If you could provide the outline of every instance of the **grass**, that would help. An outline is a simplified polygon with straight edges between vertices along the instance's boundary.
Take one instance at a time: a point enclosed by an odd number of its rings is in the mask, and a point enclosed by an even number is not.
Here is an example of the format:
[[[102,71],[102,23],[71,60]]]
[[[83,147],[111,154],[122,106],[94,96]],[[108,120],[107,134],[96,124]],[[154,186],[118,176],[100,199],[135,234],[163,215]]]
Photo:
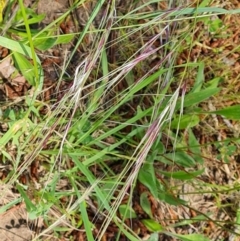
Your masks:
[[[8,126],[0,135],[1,163],[7,174],[1,177],[5,188],[1,194],[2,199],[6,197],[10,185],[14,187],[21,196],[0,207],[3,212],[20,203],[25,203],[30,220],[44,220],[44,229],[36,233],[34,240],[41,240],[52,237],[58,240],[65,235],[68,240],[111,240],[121,240],[123,236],[130,240],[163,240],[166,236],[181,240],[213,240],[209,228],[227,231],[227,235],[238,238],[239,210],[238,204],[233,201],[238,192],[238,175],[236,171],[231,182],[221,182],[222,177],[231,178],[225,174],[238,154],[239,137],[234,125],[239,119],[239,108],[236,92],[231,97],[232,105],[216,105],[222,94],[228,87],[232,89],[218,73],[223,70],[226,76],[230,76],[223,66],[219,67],[211,63],[211,58],[218,62],[225,56],[215,53],[221,49],[214,49],[213,54],[204,56],[203,52],[211,49],[203,39],[207,32],[211,39],[218,38],[227,28],[220,16],[233,15],[238,13],[240,9],[223,9],[207,1],[188,6],[181,2],[176,7],[169,1],[166,9],[162,6],[155,7],[156,1],[146,1],[143,5],[139,1],[131,2],[128,6],[119,5],[118,1],[97,1],[93,10],[89,10],[90,3],[86,1],[77,1],[59,18],[37,31],[32,24],[40,23],[44,17],[26,8],[21,1],[7,1],[5,13],[13,10],[15,17],[8,15],[3,18],[2,28],[4,35],[0,37],[0,45],[9,49],[9,54],[13,59],[16,72],[24,76],[28,90],[20,99],[18,108],[15,100],[11,100],[13,107],[2,108],[1,122]],[[70,41],[73,45],[70,54],[62,61],[63,67],[58,73],[58,79],[50,100],[44,99],[46,77],[44,77],[43,56],[53,49],[61,49]],[[84,27],[78,26],[79,32],[68,34],[59,33],[59,26],[70,13],[75,17],[81,7],[90,11]],[[214,137],[219,126],[229,122],[234,131],[234,136],[229,135],[224,138],[220,135]],[[225,223],[213,215],[219,210],[227,213],[228,219]],[[220,163],[226,170],[211,171],[211,167]],[[221,130],[229,131],[229,127],[222,126]],[[214,103],[214,108],[209,108],[210,103]],[[19,6],[14,13],[13,6]],[[234,54],[237,47],[230,50]],[[213,206],[204,207],[205,203]],[[189,232],[183,231],[186,226]],[[72,59],[77,55],[77,61]],[[219,171],[219,176],[213,176]],[[102,18],[97,21],[99,14]]]

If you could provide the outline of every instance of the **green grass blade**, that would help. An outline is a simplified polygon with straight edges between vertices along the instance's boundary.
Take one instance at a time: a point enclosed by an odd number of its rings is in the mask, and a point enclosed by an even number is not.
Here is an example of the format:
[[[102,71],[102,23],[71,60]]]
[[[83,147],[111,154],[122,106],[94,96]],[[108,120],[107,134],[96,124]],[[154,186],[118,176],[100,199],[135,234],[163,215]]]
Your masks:
[[[212,113],[225,116],[226,118],[234,120],[240,120],[240,105],[233,105],[235,106],[231,106],[220,110],[209,112]]]

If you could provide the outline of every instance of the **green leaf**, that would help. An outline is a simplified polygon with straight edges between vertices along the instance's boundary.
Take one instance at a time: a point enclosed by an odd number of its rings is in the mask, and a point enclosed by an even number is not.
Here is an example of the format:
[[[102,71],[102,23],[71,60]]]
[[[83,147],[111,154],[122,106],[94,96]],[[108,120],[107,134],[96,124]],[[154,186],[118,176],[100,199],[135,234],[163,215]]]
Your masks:
[[[223,78],[221,77],[217,77],[211,80],[206,83],[206,86],[208,86],[208,88],[215,88],[220,84],[218,83],[223,81]]]
[[[19,53],[15,52],[13,52],[13,55],[15,64],[18,69],[23,75],[29,83],[30,85],[35,86],[35,74],[33,66],[26,58],[26,57]]]
[[[162,139],[161,135],[159,135],[152,146],[151,150],[152,149],[151,155],[149,155],[149,159],[147,156],[147,161],[151,162],[151,160],[154,160],[157,155],[165,153],[166,149],[165,151],[165,147],[164,145],[161,141],[161,137]]]
[[[32,53],[30,47],[20,42],[4,37],[0,36],[0,45],[13,51],[13,52],[17,52],[22,54],[28,57],[32,58]],[[37,60],[40,65],[41,63],[38,57]]]
[[[12,160],[12,158],[10,154],[2,149],[1,152],[1,154],[7,158],[8,160]],[[0,161],[4,163],[4,159],[5,158],[2,158],[3,160]]]
[[[220,110],[209,112],[212,113],[225,116],[226,118],[234,120],[239,120],[240,118],[240,105],[233,105],[235,106],[231,106]]]
[[[94,186],[96,182],[96,179],[93,174],[83,163],[83,162],[78,159],[79,158],[77,155],[77,157],[71,154],[68,154],[69,156],[74,162],[81,172],[87,179],[90,184],[90,185]],[[100,189],[98,186],[95,186],[94,190],[95,188],[96,195],[98,198],[100,202],[99,201],[99,206],[106,209],[106,210],[110,211],[111,209],[110,204],[109,206],[108,199],[109,195],[106,194],[105,190]]]
[[[202,0],[200,4],[199,2],[198,8],[207,7],[211,2],[211,0]]]
[[[211,241],[211,240],[204,236],[205,235],[197,234],[191,234],[183,235],[177,234],[166,232],[164,232],[170,236],[177,238],[183,241]]]
[[[158,232],[163,231],[163,227],[157,222],[151,219],[144,219],[140,221],[146,226],[146,227],[149,231],[154,232]]]
[[[207,24],[209,26],[209,30],[212,34],[213,33],[220,29],[223,25],[223,23],[221,19],[217,18],[213,20],[212,19],[210,20],[209,21]]]
[[[7,118],[13,121],[17,120],[16,119],[16,115],[14,110],[10,108],[6,109],[4,112],[4,116],[3,114],[4,118]]]
[[[155,172],[154,168],[152,163],[145,163],[140,170],[138,175],[138,179],[142,184],[146,186],[154,197],[157,198],[158,194],[156,179]]]
[[[177,164],[182,166],[185,167],[193,167],[195,164],[195,160],[189,155],[185,152],[181,151],[177,151],[174,153],[170,153],[163,155],[163,158],[166,158],[168,160],[170,159],[174,162],[172,163],[177,163]]]
[[[36,206],[34,205],[28,197],[24,190],[23,189],[21,185],[17,184],[16,186],[18,190],[25,202],[26,206],[26,208],[29,213],[37,210]]]
[[[33,54],[35,54],[32,52],[30,47],[20,42],[7,38],[0,36],[0,44],[1,46],[9,49],[13,52],[17,52],[21,54],[30,58],[33,58]],[[43,72],[40,59],[39,59],[37,55],[36,58],[38,65],[36,68],[38,68],[39,74],[39,79],[36,80],[37,82],[35,86],[37,86],[38,90],[40,90],[42,89],[43,79]]]
[[[216,94],[220,91],[220,88],[208,88],[201,91],[187,94],[184,99],[184,107],[189,107],[197,104],[203,101]],[[177,103],[176,108],[177,109],[179,109],[181,106],[181,101],[180,99]]]
[[[184,129],[196,126],[198,124],[199,124],[200,119],[199,118],[197,115],[182,115],[184,116],[179,116],[174,119],[171,123],[171,128],[174,129]]]
[[[188,142],[189,148],[193,157],[195,161],[201,164],[203,164],[203,160],[201,156],[201,150],[200,145],[193,132],[192,129],[189,129],[188,132]]]
[[[23,118],[15,122],[14,123],[8,130],[0,139],[0,148],[3,148],[13,137],[15,135],[19,132],[23,133],[22,129],[23,129],[24,125],[25,127],[29,120],[30,119],[25,118],[25,119]]]
[[[26,103],[29,107],[29,111],[30,109],[37,117],[41,117],[40,116],[38,109],[32,104],[32,100],[31,97],[27,96],[26,95],[26,100],[25,98]]]
[[[34,12],[33,9],[27,8],[25,8],[25,11],[28,18],[28,24],[32,24],[39,23],[45,18],[45,14],[41,14],[39,15]],[[23,18],[23,14],[20,8],[15,16],[14,21],[14,22],[16,26],[22,26],[24,25]]]
[[[236,223],[239,227],[240,223],[240,208],[238,208],[236,214]]]
[[[205,79],[204,72],[204,68],[205,66],[203,62],[201,62],[200,64],[199,62],[199,67],[196,79],[194,82],[194,85],[191,91],[191,93],[196,93],[200,91],[202,87],[202,83],[203,84]]]
[[[22,202],[22,198],[20,197],[18,198],[16,200],[16,198],[12,201],[8,201],[8,202],[7,204],[0,207],[0,214],[1,214],[5,213],[13,207],[16,207],[16,205]],[[2,183],[1,184],[2,186]]]
[[[131,218],[136,218],[137,216],[134,210],[129,205],[123,204],[124,205],[120,205],[119,208],[119,212],[122,218],[129,219],[127,218],[133,219]]]
[[[93,226],[89,219],[89,216],[87,212],[85,202],[82,202],[78,205],[80,205],[80,209],[83,222],[87,237],[87,240],[92,241],[94,241],[92,230]]]
[[[196,223],[199,223],[201,221],[205,221],[209,219],[203,215],[199,215],[197,216],[196,216],[191,219],[183,219],[183,220],[179,222],[174,224],[173,226],[174,228],[188,225]],[[205,214],[206,216],[206,213]]]
[[[53,37],[45,36],[47,37],[38,38],[34,39],[33,42],[35,47],[40,50],[44,51],[49,49],[55,45],[57,39]]]
[[[56,39],[55,45],[60,44],[64,44],[68,43],[73,39],[75,35],[73,34],[65,34],[57,36],[57,41]]]
[[[154,234],[153,232],[147,240],[148,241],[158,241],[159,239],[159,235],[156,231]]]
[[[151,207],[151,204],[148,198],[148,194],[147,192],[143,192],[140,197],[140,204],[144,212],[148,214],[150,218],[153,218]]]
[[[193,172],[188,172],[182,171],[172,172],[160,171],[159,169],[159,172],[163,174],[167,177],[169,177],[181,180],[189,180],[194,178],[198,176],[199,175],[201,175],[204,171],[204,169],[201,170],[200,170]]]
[[[171,194],[169,194],[165,192],[159,192],[158,198],[163,201],[169,204],[177,206],[178,205],[186,205],[186,202],[183,200],[176,197]]]

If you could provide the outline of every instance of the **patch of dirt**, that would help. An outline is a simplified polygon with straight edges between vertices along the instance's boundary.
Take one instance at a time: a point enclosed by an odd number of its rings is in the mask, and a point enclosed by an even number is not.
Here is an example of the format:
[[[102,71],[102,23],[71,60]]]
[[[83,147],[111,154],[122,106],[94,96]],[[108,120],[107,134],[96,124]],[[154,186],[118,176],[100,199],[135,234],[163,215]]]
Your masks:
[[[40,231],[42,227],[41,226],[40,222],[36,223],[29,220],[25,204],[21,203],[17,204],[19,205],[14,206],[6,211],[7,212],[1,212],[0,217],[0,234],[1,240],[6,241],[27,241],[32,240],[36,230]],[[16,200],[19,198],[19,194],[13,193],[12,188],[2,183],[1,182],[0,191],[1,189],[0,200],[0,206],[6,205],[7,204],[12,201]]]
[[[57,0],[59,1],[53,0],[52,1],[46,0],[39,0],[37,6],[37,13],[40,14],[45,14],[45,17],[43,21],[41,21],[45,24],[49,24],[51,23],[59,17],[63,13],[67,10],[68,6],[68,1],[64,0]]]

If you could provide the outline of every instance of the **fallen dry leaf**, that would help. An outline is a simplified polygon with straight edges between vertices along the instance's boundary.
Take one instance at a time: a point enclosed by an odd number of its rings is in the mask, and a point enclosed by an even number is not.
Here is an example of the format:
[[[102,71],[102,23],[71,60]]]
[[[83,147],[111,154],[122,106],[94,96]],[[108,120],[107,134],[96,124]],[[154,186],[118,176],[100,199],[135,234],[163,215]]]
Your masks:
[[[5,58],[0,64],[0,76],[6,79],[8,79],[11,75],[16,70],[14,66],[12,64],[12,59],[9,57]]]
[[[24,76],[21,76],[18,72],[17,76],[14,77],[11,81],[12,84],[15,85],[22,85],[26,84],[26,80]]]

